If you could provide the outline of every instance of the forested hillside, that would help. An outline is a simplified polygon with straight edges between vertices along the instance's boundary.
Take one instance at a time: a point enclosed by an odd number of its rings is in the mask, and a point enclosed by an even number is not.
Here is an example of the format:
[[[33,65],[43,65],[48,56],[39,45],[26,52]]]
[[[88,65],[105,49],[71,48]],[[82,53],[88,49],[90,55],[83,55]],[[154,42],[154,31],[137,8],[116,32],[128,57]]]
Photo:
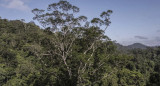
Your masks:
[[[0,86],[160,86],[160,47],[149,48],[145,49],[131,49],[126,53],[122,53],[109,38],[105,35],[105,31],[110,24],[111,23],[110,18],[112,11],[110,10],[102,12],[101,18],[94,18],[89,22],[87,21],[87,17],[83,16],[75,17],[73,14],[79,12],[79,8],[70,4],[69,2],[65,1],[60,1],[60,2],[49,5],[48,9],[49,13],[44,13],[44,10],[37,9],[37,8],[32,11],[35,15],[34,19],[38,20],[42,25],[46,29],[40,29],[40,27],[36,25],[32,22],[28,23],[18,20],[14,20],[0,19]]]

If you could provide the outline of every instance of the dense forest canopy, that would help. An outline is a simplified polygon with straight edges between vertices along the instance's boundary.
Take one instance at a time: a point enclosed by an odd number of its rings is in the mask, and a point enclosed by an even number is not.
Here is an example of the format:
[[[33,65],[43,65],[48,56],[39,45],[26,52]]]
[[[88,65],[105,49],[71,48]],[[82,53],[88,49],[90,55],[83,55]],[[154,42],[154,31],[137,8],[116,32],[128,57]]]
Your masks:
[[[34,19],[39,21],[40,23],[45,29],[40,29],[40,27],[34,24],[34,22],[25,23],[23,20],[14,20],[0,19],[0,86],[160,86],[160,47],[150,47],[143,49],[135,48],[137,49],[122,49],[124,50],[117,49],[117,45],[108,38],[105,34],[106,29],[111,24],[110,17],[113,11],[109,10],[105,11],[101,13],[99,18],[94,18],[90,21],[84,16],[75,17],[74,14],[79,12],[80,9],[66,1],[60,0],[59,2],[55,3],[49,5],[46,11],[37,8],[32,10],[35,15]]]

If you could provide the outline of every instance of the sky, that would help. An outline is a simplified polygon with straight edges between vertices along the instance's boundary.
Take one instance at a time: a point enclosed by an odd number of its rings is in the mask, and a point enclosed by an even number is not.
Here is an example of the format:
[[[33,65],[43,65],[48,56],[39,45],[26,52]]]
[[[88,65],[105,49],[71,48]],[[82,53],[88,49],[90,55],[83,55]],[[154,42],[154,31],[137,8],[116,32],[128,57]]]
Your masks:
[[[114,41],[123,45],[129,45],[135,43],[142,43],[149,46],[155,46],[160,45],[160,0],[68,0],[70,3],[80,8],[79,16],[80,15],[84,15],[91,19],[95,17],[99,17],[100,13],[104,11],[111,10],[114,12],[111,16],[111,24],[108,28],[105,34],[111,39]],[[32,14],[31,10],[35,8],[43,9],[47,10],[46,9],[50,3],[58,2],[58,0],[0,0],[0,16],[3,18],[1,19],[5,18],[10,20],[21,19],[25,19],[26,22],[33,21],[33,19],[31,19],[35,16]]]

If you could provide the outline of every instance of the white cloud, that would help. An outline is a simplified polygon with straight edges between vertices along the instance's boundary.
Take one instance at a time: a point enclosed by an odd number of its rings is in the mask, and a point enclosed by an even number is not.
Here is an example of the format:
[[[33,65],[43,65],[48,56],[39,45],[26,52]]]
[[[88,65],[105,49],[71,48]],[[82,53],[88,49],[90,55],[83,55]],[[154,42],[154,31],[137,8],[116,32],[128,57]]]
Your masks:
[[[23,11],[29,11],[30,9],[24,2],[23,0],[2,0],[6,3],[5,4],[1,4],[1,6],[12,9],[15,9]]]

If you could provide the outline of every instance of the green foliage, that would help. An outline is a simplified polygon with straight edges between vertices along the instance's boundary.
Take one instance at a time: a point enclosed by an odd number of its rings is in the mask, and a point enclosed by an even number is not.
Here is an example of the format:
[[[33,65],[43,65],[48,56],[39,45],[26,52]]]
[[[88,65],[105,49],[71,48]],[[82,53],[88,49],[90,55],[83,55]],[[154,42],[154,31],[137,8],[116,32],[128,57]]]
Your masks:
[[[131,71],[127,69],[123,69],[119,71],[118,75],[119,81],[118,79],[118,84],[121,86],[134,86],[132,85],[137,86],[144,86],[145,82],[144,84],[143,76],[140,72],[132,71]]]
[[[111,22],[109,17],[112,12],[111,10],[104,12],[99,16],[102,18],[94,18],[89,22],[85,16],[75,17],[74,14],[79,12],[79,8],[70,4],[69,2],[61,0],[60,2],[56,3],[50,4],[48,8],[49,13],[44,13],[44,10],[34,9],[32,13],[37,14],[34,18],[38,20],[46,29],[41,29],[32,22],[26,23],[23,21],[18,20],[14,20],[0,19],[0,86],[160,86],[160,47],[151,48],[140,50],[142,49],[134,49],[126,53],[122,53],[117,50],[114,44],[105,34],[105,28],[101,27],[108,27]]]

